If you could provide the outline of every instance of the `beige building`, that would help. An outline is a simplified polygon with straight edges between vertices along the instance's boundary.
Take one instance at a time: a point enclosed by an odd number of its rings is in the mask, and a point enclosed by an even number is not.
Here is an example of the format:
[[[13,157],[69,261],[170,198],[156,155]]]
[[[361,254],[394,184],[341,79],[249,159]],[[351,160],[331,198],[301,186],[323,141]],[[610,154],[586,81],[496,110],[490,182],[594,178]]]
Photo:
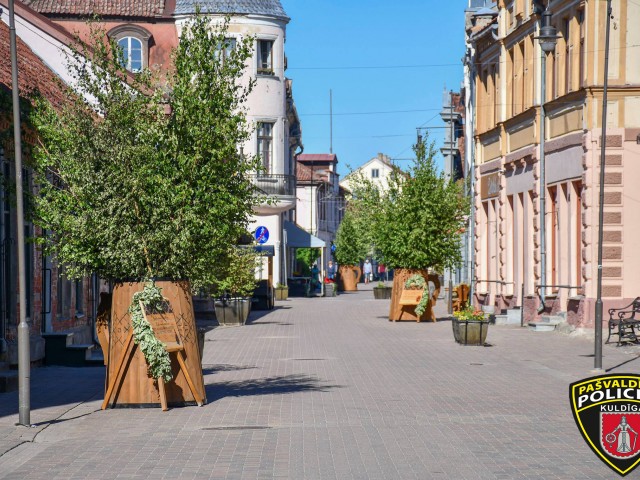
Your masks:
[[[467,16],[467,83],[473,87],[471,98],[473,148],[467,151],[475,159],[475,300],[502,310],[524,305],[527,321],[542,314],[566,314],[567,321],[577,327],[593,327],[597,274],[600,140],[603,91],[606,2],[597,0],[501,1],[494,3],[471,1]],[[603,297],[605,316],[608,307],[627,303],[640,294],[640,258],[636,244],[640,243],[640,54],[640,2],[630,0],[614,0],[609,53],[603,258]],[[556,49],[546,57],[546,98],[541,102],[541,49],[537,37],[541,21],[540,8],[547,5],[558,33]],[[540,150],[541,142],[540,113],[541,103],[545,106],[546,214],[540,212]],[[542,278],[541,222],[544,217],[546,232],[546,278]],[[546,284],[544,306],[540,300],[541,286]]]

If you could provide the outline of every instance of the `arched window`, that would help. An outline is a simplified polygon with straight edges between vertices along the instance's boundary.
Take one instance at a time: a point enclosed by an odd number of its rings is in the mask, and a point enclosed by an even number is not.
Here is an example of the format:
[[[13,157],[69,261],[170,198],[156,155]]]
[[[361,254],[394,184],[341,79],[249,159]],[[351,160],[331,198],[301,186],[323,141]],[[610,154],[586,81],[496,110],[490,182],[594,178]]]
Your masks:
[[[124,24],[111,29],[108,33],[109,38],[113,39],[122,50],[124,61],[124,66],[130,71],[135,73],[140,71],[149,66],[150,48],[153,44],[153,39],[151,33],[147,30],[137,25],[131,24]]]
[[[141,40],[135,37],[127,36],[129,37],[124,37],[118,40],[119,47],[122,48],[125,67],[132,72],[140,72],[143,67],[143,49]]]

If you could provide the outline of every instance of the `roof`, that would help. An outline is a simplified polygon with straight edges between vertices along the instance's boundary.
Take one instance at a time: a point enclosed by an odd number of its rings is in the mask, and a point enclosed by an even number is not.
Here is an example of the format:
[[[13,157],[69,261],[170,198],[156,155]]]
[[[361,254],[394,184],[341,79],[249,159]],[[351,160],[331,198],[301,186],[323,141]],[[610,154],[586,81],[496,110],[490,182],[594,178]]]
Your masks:
[[[165,0],[23,0],[23,3],[40,13],[50,15],[73,15],[86,16],[94,14],[102,16],[133,17],[154,17],[163,16],[165,8]]]
[[[299,183],[306,182],[310,182],[312,179],[312,171],[313,173],[313,181],[318,183],[321,182],[328,182],[328,177],[327,170],[321,165],[314,165],[313,169],[308,165],[302,163],[298,163],[296,170],[296,178]]]
[[[337,154],[301,154],[297,156],[298,160],[302,162],[330,162],[337,161]]]
[[[25,98],[29,92],[37,91],[55,106],[61,106],[65,100],[65,94],[57,81],[58,77],[18,36],[17,40],[18,74],[20,95]],[[0,58],[10,59],[9,27],[5,23],[0,21]],[[0,63],[0,88],[12,89],[11,62],[4,61]]]
[[[288,21],[289,19],[279,0],[176,0],[175,14],[193,14],[196,10],[196,5],[198,5],[203,13],[218,14],[236,14],[245,15],[249,14],[262,15],[274,17]]]

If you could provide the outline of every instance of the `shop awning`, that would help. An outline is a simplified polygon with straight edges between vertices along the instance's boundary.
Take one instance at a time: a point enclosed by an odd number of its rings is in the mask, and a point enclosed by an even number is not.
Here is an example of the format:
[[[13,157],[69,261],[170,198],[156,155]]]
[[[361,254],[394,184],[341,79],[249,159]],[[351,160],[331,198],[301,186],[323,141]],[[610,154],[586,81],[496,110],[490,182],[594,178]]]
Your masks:
[[[285,220],[284,225],[284,229],[286,233],[286,247],[301,248],[307,247],[316,248],[322,248],[326,246],[325,242],[319,238],[307,232],[299,227],[294,223]]]

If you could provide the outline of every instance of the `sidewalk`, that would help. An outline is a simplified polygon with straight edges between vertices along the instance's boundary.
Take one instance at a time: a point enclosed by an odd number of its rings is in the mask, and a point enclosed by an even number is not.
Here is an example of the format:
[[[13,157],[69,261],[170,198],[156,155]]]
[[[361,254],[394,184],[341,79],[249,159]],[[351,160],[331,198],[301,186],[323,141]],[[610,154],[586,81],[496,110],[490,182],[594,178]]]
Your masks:
[[[0,394],[0,479],[148,479],[395,479],[609,479],[618,477],[596,457],[581,437],[570,413],[568,383],[589,376],[593,363],[593,340],[557,333],[537,333],[518,327],[490,326],[487,347],[464,347],[454,343],[449,320],[424,323],[387,321],[388,300],[373,300],[372,283],[355,292],[332,298],[297,298],[279,302],[273,312],[252,312],[250,323],[243,327],[219,327],[207,332],[203,361],[208,404],[201,408],[100,410],[105,379],[103,369],[47,367],[32,370],[32,428],[17,426],[18,392]],[[616,373],[640,371],[640,348],[604,346],[604,368]],[[625,478],[640,478],[639,469]],[[439,303],[436,311],[443,315],[445,306]]]

